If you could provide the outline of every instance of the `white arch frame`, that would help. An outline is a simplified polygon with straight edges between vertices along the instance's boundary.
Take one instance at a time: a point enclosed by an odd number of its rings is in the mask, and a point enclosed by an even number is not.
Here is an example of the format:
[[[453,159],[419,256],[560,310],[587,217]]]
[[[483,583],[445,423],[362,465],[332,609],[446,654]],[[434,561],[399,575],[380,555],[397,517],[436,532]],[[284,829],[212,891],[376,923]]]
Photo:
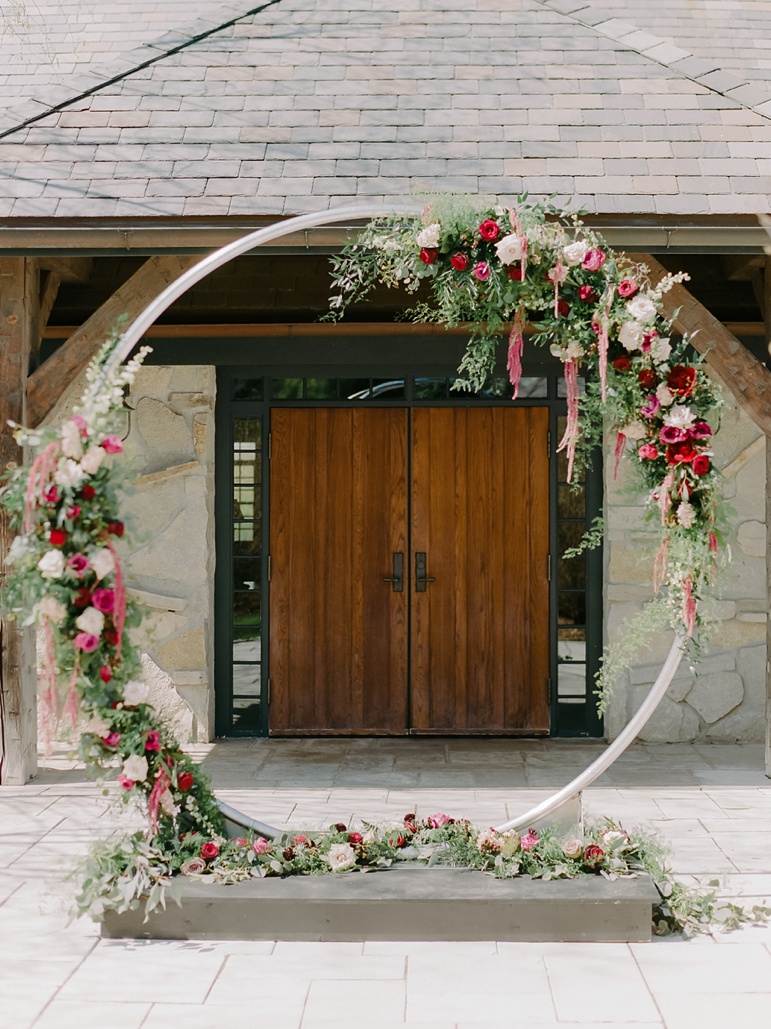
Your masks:
[[[112,367],[125,360],[146,332],[173,302],[213,271],[252,250],[291,233],[351,219],[368,219],[395,214],[418,215],[423,207],[419,204],[381,204],[343,206],[318,213],[296,216],[255,231],[211,253],[185,272],[157,296],[140,314],[122,335],[110,361]],[[523,828],[552,814],[566,802],[576,797],[611,766],[635,739],[661,702],[680,663],[685,643],[683,635],[675,634],[669,653],[656,680],[644,702],[621,733],[594,762],[562,789],[520,815],[496,827],[498,831]],[[281,830],[246,816],[230,806],[220,802],[220,807],[228,820],[267,836],[279,835]]]

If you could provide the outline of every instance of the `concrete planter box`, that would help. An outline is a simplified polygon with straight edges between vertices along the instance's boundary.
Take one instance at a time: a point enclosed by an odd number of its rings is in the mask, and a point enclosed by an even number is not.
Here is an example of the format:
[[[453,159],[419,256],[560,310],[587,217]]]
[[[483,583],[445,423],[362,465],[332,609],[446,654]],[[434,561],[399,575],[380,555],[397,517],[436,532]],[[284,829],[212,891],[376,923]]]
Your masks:
[[[102,936],[112,938],[356,941],[471,940],[582,942],[644,942],[650,940],[652,905],[659,897],[648,876],[610,881],[598,876],[546,882],[524,878],[501,880],[470,870],[400,864],[386,871],[305,877],[254,879],[228,887],[191,880],[186,884],[181,907],[171,904],[166,911],[153,912],[145,924],[143,908],[120,915],[108,914],[102,926]]]

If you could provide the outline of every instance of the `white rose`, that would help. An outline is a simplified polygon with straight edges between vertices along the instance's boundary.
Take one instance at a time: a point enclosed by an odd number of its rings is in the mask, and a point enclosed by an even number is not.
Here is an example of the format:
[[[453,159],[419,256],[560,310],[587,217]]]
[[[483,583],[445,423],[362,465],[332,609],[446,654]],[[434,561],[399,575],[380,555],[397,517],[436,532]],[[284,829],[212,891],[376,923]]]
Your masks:
[[[90,448],[82,457],[80,463],[81,467],[88,475],[94,475],[101,465],[106,455],[105,450],[100,446],[96,446]]]
[[[651,342],[651,348],[650,352],[652,360],[657,364],[661,364],[667,361],[671,353],[671,344],[669,338],[664,338],[654,337]]]
[[[49,550],[39,561],[37,566],[44,578],[52,579],[59,578],[63,574],[65,566],[65,559],[61,551],[55,550]]]
[[[58,464],[54,478],[57,486],[78,488],[86,475],[80,464],[72,459],[61,459]]]
[[[635,420],[622,427],[620,431],[627,439],[638,440],[645,438],[647,431],[645,426],[640,420]]]
[[[98,579],[103,579],[115,570],[115,561],[109,549],[105,548],[96,548],[89,551],[87,555],[90,564]]]
[[[434,222],[421,230],[418,234],[416,240],[419,247],[434,248],[438,247],[441,229],[440,222]]]
[[[132,754],[124,762],[122,770],[123,775],[135,782],[144,782],[148,773],[148,762],[144,756]]]
[[[205,872],[207,866],[205,861],[200,856],[195,856],[184,862],[180,867],[180,871],[183,875],[190,876],[195,876],[200,875]]]
[[[84,610],[76,620],[75,625],[82,631],[95,636],[100,636],[104,627],[105,615],[92,605]]]
[[[643,328],[638,322],[626,322],[621,327],[618,333],[618,339],[628,351],[639,350],[642,342]]]
[[[583,241],[577,241],[564,247],[562,252],[565,260],[569,265],[576,265],[581,263],[584,259],[589,249],[589,245]]]
[[[149,688],[145,683],[134,680],[131,680],[125,685],[123,701],[126,706],[133,707],[137,706],[142,703],[146,702],[149,696]]]
[[[174,816],[179,813],[179,808],[174,802],[173,796],[170,790],[168,788],[159,796],[159,806],[163,812],[170,816]]]
[[[685,405],[680,405],[674,404],[669,411],[664,417],[664,424],[680,428],[689,428],[697,418],[691,408]]]
[[[585,352],[581,344],[573,341],[568,344],[565,350],[565,356],[570,360],[576,361],[582,358]]]
[[[509,234],[496,243],[495,246],[497,256],[502,263],[507,265],[522,259],[522,246],[520,238],[517,234]]]
[[[82,732],[95,735],[103,739],[111,732],[111,727],[105,720],[98,716],[94,716],[85,723]]]
[[[330,865],[333,872],[344,871],[354,866],[356,861],[356,855],[352,846],[348,844],[341,843],[331,845],[327,857]]]
[[[62,443],[62,451],[66,457],[78,460],[82,454],[82,446],[80,429],[74,421],[70,420],[63,425],[61,433]]]
[[[46,594],[40,601],[38,605],[38,609],[39,613],[57,623],[61,623],[66,616],[66,608],[54,596]]]
[[[680,525],[687,529],[691,527],[695,520],[696,512],[692,505],[686,501],[682,501],[677,508],[677,518]]]
[[[675,398],[673,393],[669,390],[667,386],[662,383],[656,388],[656,396],[662,406],[668,406],[672,404]]]
[[[654,304],[647,295],[640,295],[628,301],[626,305],[627,309],[635,320],[643,322],[649,322],[656,316],[657,310]]]

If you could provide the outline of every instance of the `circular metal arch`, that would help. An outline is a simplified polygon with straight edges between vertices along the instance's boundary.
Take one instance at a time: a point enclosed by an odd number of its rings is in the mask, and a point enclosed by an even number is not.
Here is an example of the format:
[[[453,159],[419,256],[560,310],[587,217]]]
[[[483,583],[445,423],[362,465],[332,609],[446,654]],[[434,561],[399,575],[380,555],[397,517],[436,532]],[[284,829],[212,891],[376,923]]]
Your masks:
[[[367,219],[395,214],[419,214],[423,205],[415,203],[389,204],[345,205],[322,212],[293,217],[253,232],[211,253],[185,272],[165,289],[147,306],[122,335],[110,361],[112,367],[127,359],[144,334],[167,309],[176,300],[213,271],[256,248],[288,234],[350,219]],[[665,662],[646,699],[622,732],[592,764],[564,787],[540,803],[495,828],[499,831],[523,828],[552,814],[566,802],[576,797],[611,766],[635,739],[661,702],[681,660],[685,639],[676,634]],[[281,830],[244,815],[228,805],[219,803],[228,821],[268,836],[278,836]]]

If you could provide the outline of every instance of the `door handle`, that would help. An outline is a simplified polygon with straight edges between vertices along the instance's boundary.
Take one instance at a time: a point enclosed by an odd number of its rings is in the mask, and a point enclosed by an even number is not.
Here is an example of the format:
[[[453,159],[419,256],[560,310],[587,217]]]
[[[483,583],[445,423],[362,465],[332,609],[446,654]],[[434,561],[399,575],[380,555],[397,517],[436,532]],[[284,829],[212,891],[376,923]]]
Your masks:
[[[389,577],[383,577],[382,581],[392,583],[393,592],[403,592],[404,580],[404,557],[403,552],[393,552],[393,575]]]
[[[425,592],[427,583],[436,581],[435,577],[430,577],[426,575],[426,552],[416,552],[415,559],[415,588],[416,592]]]

